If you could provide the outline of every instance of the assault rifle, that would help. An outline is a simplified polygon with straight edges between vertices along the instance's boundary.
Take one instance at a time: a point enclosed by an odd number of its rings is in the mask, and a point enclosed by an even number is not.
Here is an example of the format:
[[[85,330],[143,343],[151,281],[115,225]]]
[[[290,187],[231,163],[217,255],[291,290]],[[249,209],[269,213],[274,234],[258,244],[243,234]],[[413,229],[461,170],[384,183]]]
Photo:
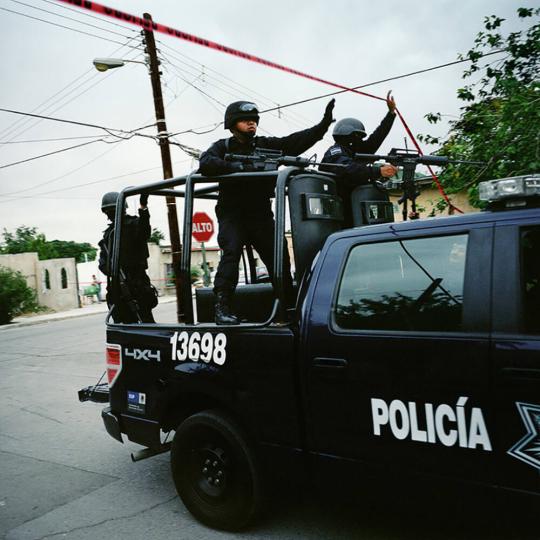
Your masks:
[[[108,292],[111,296],[113,306],[119,307],[118,300],[125,302],[129,309],[137,319],[138,324],[142,322],[139,309],[138,303],[131,293],[131,292],[127,283],[127,278],[123,269],[119,268],[119,287],[120,291],[115,290],[112,279],[110,275],[110,264],[111,260],[110,256],[110,252],[106,243],[103,247],[107,258],[107,266],[109,271],[107,277],[107,288]]]
[[[407,205],[407,201],[411,201],[411,209],[413,214],[416,214],[416,199],[420,193],[416,190],[415,179],[415,170],[418,165],[438,166],[442,167],[451,163],[476,164],[483,164],[483,162],[458,160],[452,160],[445,156],[421,155],[417,152],[407,149],[401,149],[393,148],[388,155],[367,154],[357,153],[353,156],[357,160],[367,162],[384,161],[388,162],[397,167],[403,167],[402,181],[403,183],[403,194],[398,203],[403,204],[402,215],[405,222],[408,216]]]
[[[298,156],[286,156],[280,151],[271,149],[255,148],[254,153],[249,155],[239,154],[233,154],[229,153],[225,155],[225,161],[238,162],[249,165],[249,171],[270,171],[277,170],[280,165],[290,166],[305,167],[312,165],[319,165],[319,163],[310,158],[306,158]],[[334,163],[333,166],[341,166]]]

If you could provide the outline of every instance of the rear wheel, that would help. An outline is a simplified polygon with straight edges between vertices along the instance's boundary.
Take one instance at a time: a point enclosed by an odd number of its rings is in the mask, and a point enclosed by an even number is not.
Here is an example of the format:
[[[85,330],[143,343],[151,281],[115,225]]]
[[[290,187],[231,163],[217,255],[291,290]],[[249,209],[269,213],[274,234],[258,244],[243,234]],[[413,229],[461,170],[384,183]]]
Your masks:
[[[243,430],[228,416],[218,411],[205,411],[193,415],[185,420],[177,429],[171,448],[171,463],[173,477],[178,494],[189,511],[202,523],[215,528],[229,530],[238,530],[247,526],[258,514],[262,505],[261,479],[254,453]]]

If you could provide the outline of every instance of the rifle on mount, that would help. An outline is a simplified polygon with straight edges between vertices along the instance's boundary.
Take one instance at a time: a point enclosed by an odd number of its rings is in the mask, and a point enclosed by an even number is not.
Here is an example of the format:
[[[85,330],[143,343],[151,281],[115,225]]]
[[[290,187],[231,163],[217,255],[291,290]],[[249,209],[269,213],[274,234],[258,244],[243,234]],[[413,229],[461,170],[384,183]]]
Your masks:
[[[401,149],[393,148],[388,155],[367,154],[357,153],[354,155],[354,159],[365,162],[386,161],[397,167],[403,167],[402,181],[403,183],[403,196],[399,199],[398,204],[403,204],[402,215],[405,222],[408,216],[407,207],[407,201],[411,201],[411,210],[416,215],[416,199],[420,193],[416,190],[415,177],[415,170],[418,165],[438,166],[442,167],[451,163],[476,164],[483,164],[483,162],[456,160],[452,160],[445,156],[421,155],[418,152],[407,149]]]

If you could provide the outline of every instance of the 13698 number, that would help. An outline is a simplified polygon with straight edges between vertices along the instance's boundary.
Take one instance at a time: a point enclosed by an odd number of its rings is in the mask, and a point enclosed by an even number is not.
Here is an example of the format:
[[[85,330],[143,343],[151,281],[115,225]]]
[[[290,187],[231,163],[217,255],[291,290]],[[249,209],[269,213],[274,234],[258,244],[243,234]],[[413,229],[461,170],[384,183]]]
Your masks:
[[[198,331],[190,334],[186,331],[176,332],[171,336],[170,341],[172,348],[172,360],[183,361],[188,359],[192,361],[202,361],[206,363],[213,362],[218,365],[224,365],[226,358],[226,346],[227,340],[226,335],[222,333],[214,334],[207,332],[201,335]]]

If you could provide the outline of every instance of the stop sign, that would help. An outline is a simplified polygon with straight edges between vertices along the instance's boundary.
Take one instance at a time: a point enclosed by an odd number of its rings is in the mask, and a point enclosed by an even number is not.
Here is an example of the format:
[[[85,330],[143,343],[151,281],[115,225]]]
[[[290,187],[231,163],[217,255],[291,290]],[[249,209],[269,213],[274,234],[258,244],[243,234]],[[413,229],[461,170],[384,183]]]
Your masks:
[[[193,214],[192,224],[193,222],[192,231],[192,235],[194,239],[198,242],[207,242],[211,238],[214,233],[214,224],[211,218],[204,212],[197,212]]]

